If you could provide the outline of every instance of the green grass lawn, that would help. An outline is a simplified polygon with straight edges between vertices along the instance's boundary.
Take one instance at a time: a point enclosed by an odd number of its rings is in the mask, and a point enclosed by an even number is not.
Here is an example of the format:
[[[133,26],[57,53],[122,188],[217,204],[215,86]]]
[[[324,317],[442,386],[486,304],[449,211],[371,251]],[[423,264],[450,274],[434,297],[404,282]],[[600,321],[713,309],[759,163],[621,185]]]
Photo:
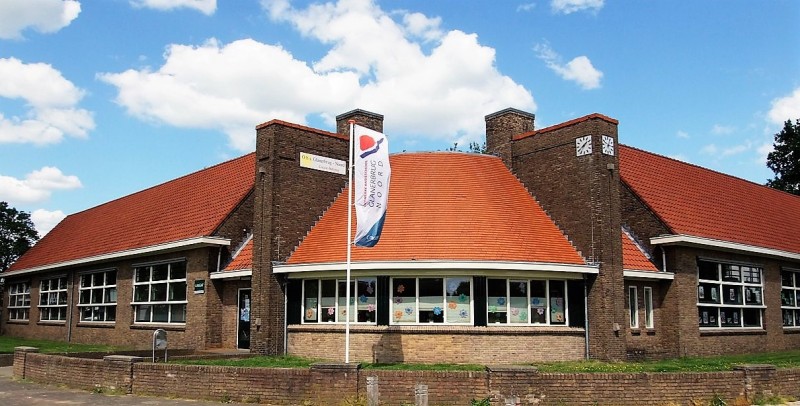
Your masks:
[[[605,373],[618,372],[626,373],[647,372],[698,372],[727,371],[740,364],[770,364],[780,368],[800,368],[800,350],[782,352],[708,357],[681,358],[658,361],[626,362],[580,361],[531,364],[543,372],[562,372],[566,373],[583,372]],[[103,345],[76,344],[45,340],[34,340],[0,336],[0,353],[13,353],[15,347],[22,346],[38,347],[42,353],[97,352],[119,351],[125,348]],[[240,359],[180,360],[175,362],[185,364],[253,367],[308,368],[311,364],[321,361],[290,356],[279,357],[256,356]],[[381,370],[425,370],[448,371],[480,371],[485,368],[480,365],[442,364],[421,364],[401,363],[379,364],[364,363],[361,368]]]
[[[770,364],[780,368],[795,368],[800,367],[800,350],[779,352],[710,357],[689,357],[657,361],[625,362],[580,361],[572,362],[559,362],[534,365],[542,372],[621,372],[625,373],[646,372],[698,372],[727,371],[732,370],[734,366],[744,364]]]
[[[741,364],[770,364],[780,368],[800,368],[800,350],[782,352],[698,358],[682,358],[658,361],[623,362],[581,361],[532,364],[542,372],[557,372],[570,373],[581,372],[604,373],[620,372],[625,373],[648,372],[697,372],[728,371]],[[243,359],[196,360],[188,361],[175,361],[183,364],[258,367],[298,367],[305,368],[318,361],[294,357],[266,357],[260,356]],[[485,366],[477,365],[447,364],[421,364],[399,363],[381,364],[363,363],[362,369],[389,370],[418,370],[455,371],[483,371]]]
[[[15,347],[21,346],[38,347],[42,353],[57,353],[80,352],[104,352],[118,350],[122,348],[106,345],[101,345],[79,344],[45,340],[24,339],[4,336],[0,336],[0,354],[5,353],[13,353]]]

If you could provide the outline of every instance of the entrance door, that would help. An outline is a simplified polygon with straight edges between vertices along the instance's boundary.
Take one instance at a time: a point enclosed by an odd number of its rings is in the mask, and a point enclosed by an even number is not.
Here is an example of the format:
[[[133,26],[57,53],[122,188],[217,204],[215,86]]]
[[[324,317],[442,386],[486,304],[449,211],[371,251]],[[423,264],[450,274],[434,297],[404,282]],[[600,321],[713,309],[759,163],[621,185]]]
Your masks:
[[[251,289],[246,288],[244,289],[239,289],[238,294],[238,311],[237,334],[237,348],[242,349],[250,349],[250,321],[251,299]]]

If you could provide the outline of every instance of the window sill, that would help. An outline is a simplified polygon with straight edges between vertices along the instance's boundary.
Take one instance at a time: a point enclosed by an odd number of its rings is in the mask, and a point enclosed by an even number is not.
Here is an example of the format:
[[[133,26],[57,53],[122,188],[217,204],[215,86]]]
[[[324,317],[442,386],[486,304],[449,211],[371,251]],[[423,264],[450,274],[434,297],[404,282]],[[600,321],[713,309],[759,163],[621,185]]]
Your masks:
[[[784,334],[800,334],[800,326],[796,326],[798,327],[783,327],[783,330]]]
[[[134,324],[130,325],[130,330],[149,330],[162,329],[168,331],[185,331],[186,327],[185,324],[175,325],[153,323],[155,324]]]
[[[79,323],[78,322],[77,327],[88,328],[115,328],[115,322],[90,322],[84,321]]]
[[[8,319],[7,324],[26,325],[30,323],[30,320],[9,320]]]
[[[35,324],[39,325],[43,325],[58,326],[66,325],[66,321],[40,321]]]
[[[762,328],[738,328],[734,329],[726,328],[721,328],[717,329],[700,329],[700,336],[724,336],[747,335],[765,335],[768,333]]]

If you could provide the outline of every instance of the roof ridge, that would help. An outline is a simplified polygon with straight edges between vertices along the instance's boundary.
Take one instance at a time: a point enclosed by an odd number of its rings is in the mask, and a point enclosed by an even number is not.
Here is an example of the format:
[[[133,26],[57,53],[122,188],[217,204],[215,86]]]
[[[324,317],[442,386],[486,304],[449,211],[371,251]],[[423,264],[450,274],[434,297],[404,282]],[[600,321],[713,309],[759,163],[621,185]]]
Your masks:
[[[134,192],[102,203],[67,215],[65,218],[70,217],[101,207],[117,202],[120,200],[139,195],[147,191],[178,181],[205,171],[249,157],[251,155],[255,155],[255,152],[251,152],[244,155],[221,162],[189,173],[140,190]]]
[[[766,185],[758,183],[726,173],[689,162],[684,161],[656,153],[645,150],[625,144],[619,144],[619,148],[627,148],[651,155],[666,159],[676,163],[689,166],[737,180],[745,182],[772,191],[778,192],[800,199],[800,196],[789,193],[782,190],[773,188]]]
[[[593,119],[599,119],[613,124],[618,125],[620,121],[597,112],[589,114],[571,120],[534,130],[511,136],[513,140],[518,140],[539,134],[554,131],[563,128],[586,121]]]
[[[307,131],[313,132],[321,135],[330,136],[335,138],[339,138],[345,140],[349,140],[349,136],[347,135],[337,133],[323,130],[278,119],[273,119],[266,122],[260,124],[256,126],[256,130],[275,124],[302,130]]]

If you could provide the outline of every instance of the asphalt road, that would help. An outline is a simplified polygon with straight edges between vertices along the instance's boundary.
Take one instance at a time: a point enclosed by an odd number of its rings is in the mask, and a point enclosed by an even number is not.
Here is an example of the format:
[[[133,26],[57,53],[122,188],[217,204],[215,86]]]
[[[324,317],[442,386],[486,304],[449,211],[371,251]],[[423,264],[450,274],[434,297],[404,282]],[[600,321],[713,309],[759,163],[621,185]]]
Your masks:
[[[5,406],[79,405],[103,405],[126,406],[142,405],[161,406],[201,406],[212,405],[219,406],[221,402],[215,402],[169,399],[158,398],[129,395],[116,395],[118,396],[91,393],[86,391],[69,389],[59,387],[16,380],[12,378],[12,367],[0,367],[0,405]]]

